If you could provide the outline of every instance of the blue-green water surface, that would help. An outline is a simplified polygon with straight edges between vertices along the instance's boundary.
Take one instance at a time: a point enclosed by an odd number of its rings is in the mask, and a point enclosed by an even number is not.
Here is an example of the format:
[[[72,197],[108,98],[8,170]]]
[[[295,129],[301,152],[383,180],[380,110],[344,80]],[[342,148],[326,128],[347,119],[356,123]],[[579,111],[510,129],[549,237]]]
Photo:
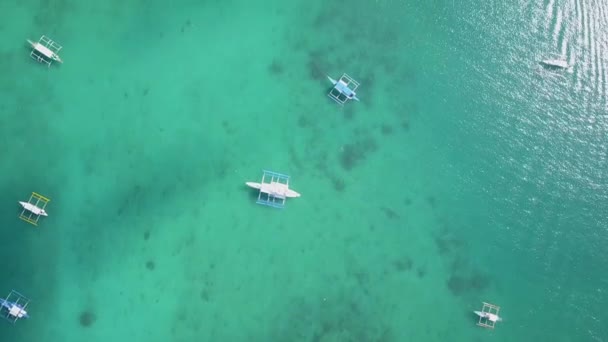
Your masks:
[[[0,3],[0,169],[3,175],[0,196],[0,294],[15,289],[30,297],[29,319],[0,325],[2,341],[183,341],[376,342],[403,341],[608,341],[606,266],[608,175],[607,166],[608,4],[595,0],[493,1],[264,1],[120,1],[90,2],[66,1],[7,1]],[[290,174],[290,187],[303,194],[281,210],[260,206],[244,182],[260,180],[263,168]],[[63,65],[43,66],[30,59],[26,39],[36,40],[44,34],[62,44]],[[360,82],[359,99],[340,108],[325,95],[331,88],[326,76],[338,77],[346,72]],[[26,200],[33,190],[52,199],[37,228],[19,220],[18,200]],[[477,326],[474,313],[484,301],[500,305],[503,319],[492,331]],[[546,59],[564,59],[572,66],[566,70],[549,69],[538,63]]]

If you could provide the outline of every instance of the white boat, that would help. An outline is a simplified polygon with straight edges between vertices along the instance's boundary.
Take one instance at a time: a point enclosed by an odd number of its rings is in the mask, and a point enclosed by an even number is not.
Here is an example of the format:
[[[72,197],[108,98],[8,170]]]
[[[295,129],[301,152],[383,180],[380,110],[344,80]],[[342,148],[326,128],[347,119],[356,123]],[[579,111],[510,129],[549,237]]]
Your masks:
[[[356,95],[355,91],[359,84],[348,76],[344,75],[339,79],[341,80],[336,80],[328,76],[327,77],[332,84],[334,85],[334,89],[345,96],[346,96],[346,99],[352,99],[358,101],[360,101]],[[354,89],[349,86],[350,82],[354,84]],[[344,101],[340,101],[340,103],[344,103],[345,99]]]
[[[263,193],[265,193],[278,198],[293,198],[300,197],[300,194],[297,192],[288,188],[287,184],[276,182],[266,183],[246,182],[246,185],[252,188],[259,190]]]
[[[19,318],[27,318],[28,316],[27,311],[23,309],[17,305],[13,303],[9,310],[9,314],[14,317]]]
[[[2,307],[8,310],[8,314],[13,317],[16,318],[28,318],[28,314],[26,310],[20,305],[11,302],[3,299],[0,299],[0,307]]]
[[[48,58],[61,63],[63,62],[59,55],[47,47],[42,44],[38,42],[34,42],[28,39],[28,43],[32,46],[32,48]]]
[[[19,201],[20,205],[26,210],[31,212],[36,215],[43,216],[48,216],[44,209],[38,207],[30,203],[26,202]]]
[[[0,300],[0,305],[8,310],[8,314],[13,317],[16,318],[27,318],[29,317],[27,311],[21,306],[17,304],[1,299]]]
[[[567,61],[559,59],[550,59],[548,60],[544,60],[543,59],[542,64],[546,66],[558,68],[562,69],[566,69],[570,67]]]
[[[5,299],[0,297],[0,314],[1,318],[5,319],[13,323],[20,319],[25,318],[29,318],[28,312],[25,310],[28,305],[29,301],[26,297],[13,290],[9,294]]]
[[[487,312],[478,311],[474,311],[475,314],[481,318],[484,318],[492,322],[498,322],[502,321],[502,318],[495,314],[494,314]]]

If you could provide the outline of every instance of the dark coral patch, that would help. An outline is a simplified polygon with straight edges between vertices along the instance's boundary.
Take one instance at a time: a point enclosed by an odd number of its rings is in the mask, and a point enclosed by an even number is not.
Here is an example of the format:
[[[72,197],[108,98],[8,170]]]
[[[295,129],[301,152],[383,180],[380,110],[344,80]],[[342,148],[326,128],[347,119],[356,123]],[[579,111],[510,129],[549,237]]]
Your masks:
[[[489,278],[480,274],[476,273],[468,276],[453,275],[449,278],[447,282],[447,286],[453,295],[459,296],[468,292],[478,292],[483,290],[488,287],[490,282]]]
[[[393,133],[393,129],[391,125],[387,124],[383,124],[381,127],[381,131],[382,135],[387,136],[387,135],[391,135]]]
[[[374,140],[370,138],[371,139],[367,139],[353,143],[344,145],[341,151],[340,156],[340,163],[343,168],[348,171],[352,170],[355,166],[365,159],[369,153],[374,151],[378,148]]]
[[[268,67],[268,71],[273,75],[278,75],[276,76],[283,74],[284,70],[284,66],[278,61],[277,60],[273,60]]]
[[[88,327],[92,326],[95,322],[96,320],[96,316],[93,312],[86,310],[82,312],[81,312],[79,316],[79,322],[82,327]]]
[[[398,259],[400,260],[393,261],[393,266],[397,271],[402,272],[410,271],[413,267],[413,263],[412,259],[406,256],[405,257]]]
[[[155,265],[156,266],[154,261],[150,260],[148,260],[145,265],[147,269],[151,271],[155,269]]]

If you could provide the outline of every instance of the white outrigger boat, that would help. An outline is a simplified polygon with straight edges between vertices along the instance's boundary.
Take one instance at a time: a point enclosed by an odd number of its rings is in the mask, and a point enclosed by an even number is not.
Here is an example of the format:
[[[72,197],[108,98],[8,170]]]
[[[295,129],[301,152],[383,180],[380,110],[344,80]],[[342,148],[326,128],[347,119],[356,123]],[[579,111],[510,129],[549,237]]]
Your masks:
[[[343,74],[339,80],[336,80],[328,76],[327,77],[334,87],[329,91],[328,96],[341,105],[342,105],[349,100],[353,100],[360,101],[356,95],[356,91],[360,84],[352,78],[348,74]]]
[[[249,187],[260,191],[256,203],[271,206],[277,208],[283,208],[287,198],[296,198],[301,196],[301,194],[289,188],[289,176],[271,171],[264,171],[261,183],[253,182],[248,182],[244,183]],[[266,178],[270,178],[270,182],[265,182]]]
[[[37,225],[40,217],[43,216],[47,217],[48,213],[45,211],[47,203],[51,200],[37,193],[33,192],[27,202],[23,201],[17,201],[23,209],[19,217],[21,219],[25,221],[34,225]]]
[[[24,318],[29,318],[28,312],[25,309],[29,303],[29,299],[19,293],[19,292],[12,290],[6,298],[0,298],[0,317],[14,324],[18,320]]]
[[[0,299],[0,306],[6,310],[7,310],[7,315],[16,319],[23,318],[27,318],[29,317],[26,310],[20,305],[19,304],[8,301],[9,300]]]
[[[483,307],[481,311],[473,311],[479,318],[477,325],[487,328],[493,329],[496,323],[502,321],[502,318],[498,314],[500,310],[500,307],[489,303],[483,302]]]
[[[42,36],[37,43],[27,39],[27,42],[31,45],[32,49],[30,56],[35,60],[41,63],[45,63],[50,67],[51,63],[54,61],[61,63],[63,63],[63,61],[57,53],[63,48],[54,41],[49,38],[45,36]]]

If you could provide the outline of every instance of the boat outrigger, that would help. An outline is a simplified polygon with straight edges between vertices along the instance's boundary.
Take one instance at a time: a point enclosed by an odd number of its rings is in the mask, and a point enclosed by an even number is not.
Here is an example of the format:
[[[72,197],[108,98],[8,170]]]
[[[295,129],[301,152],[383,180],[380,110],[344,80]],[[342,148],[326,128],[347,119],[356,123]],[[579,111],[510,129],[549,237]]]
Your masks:
[[[327,95],[341,105],[342,105],[349,100],[354,100],[359,101],[359,99],[356,95],[356,90],[359,86],[359,83],[345,73],[338,81],[328,76],[327,77],[334,86]]]
[[[498,315],[500,307],[489,303],[483,302],[483,306],[481,311],[473,311],[479,318],[477,325],[487,328],[493,329],[496,323],[502,321],[502,318]]]
[[[258,198],[256,203],[277,208],[283,208],[287,198],[293,198],[300,197],[299,193],[289,188],[289,176],[271,171],[264,170],[262,180],[260,183],[252,182],[246,182],[246,186],[259,190]]]
[[[48,216],[48,214],[45,210],[46,206],[50,200],[47,198],[37,193],[33,192],[27,202],[22,201],[18,201],[23,209],[19,217],[23,220],[36,226],[41,215],[42,216]]]
[[[63,47],[54,41],[47,37],[43,35],[38,42],[34,42],[28,39],[27,42],[31,45],[32,49],[30,53],[31,58],[37,61],[37,62],[46,64],[49,68],[51,64],[54,61],[61,63],[63,62],[58,53]]]
[[[6,298],[0,298],[0,316],[11,323],[15,323],[18,319],[25,318],[29,318],[26,308],[29,303],[29,299],[19,293],[19,292],[12,290]]]

